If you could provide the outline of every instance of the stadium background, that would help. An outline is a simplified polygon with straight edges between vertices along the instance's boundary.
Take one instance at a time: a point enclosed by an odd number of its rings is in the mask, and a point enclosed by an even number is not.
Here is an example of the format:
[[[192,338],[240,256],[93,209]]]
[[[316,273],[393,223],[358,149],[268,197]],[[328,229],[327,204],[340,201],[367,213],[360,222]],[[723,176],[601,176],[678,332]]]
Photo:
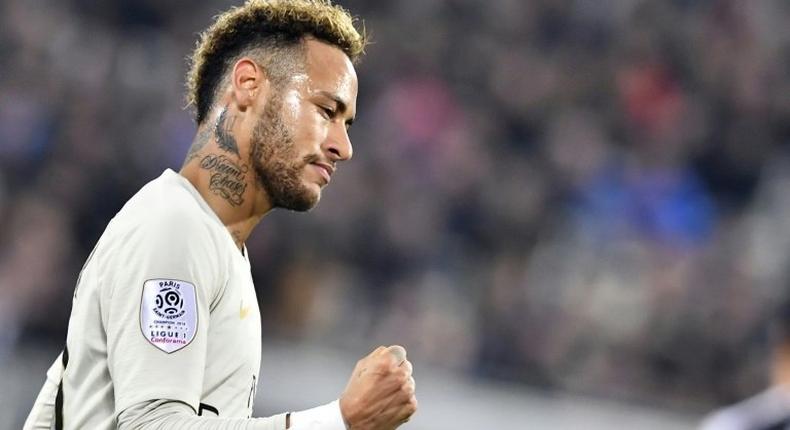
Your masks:
[[[492,421],[513,428],[692,428],[706,411],[759,391],[767,382],[767,319],[787,294],[790,236],[790,56],[790,3],[783,0],[532,0],[408,0],[393,2],[341,1],[364,19],[374,41],[360,67],[359,115],[352,132],[355,160],[341,167],[318,208],[306,216],[277,212],[268,216],[248,243],[264,321],[264,362],[257,403],[259,414],[314,405],[338,395],[356,359],[380,343],[402,343],[415,363],[421,409],[406,429],[490,428]],[[0,382],[0,428],[19,428],[49,365],[63,344],[73,287],[80,267],[109,219],[142,184],[181,162],[195,130],[182,96],[187,55],[211,17],[232,3],[221,1],[4,0],[0,5]]]

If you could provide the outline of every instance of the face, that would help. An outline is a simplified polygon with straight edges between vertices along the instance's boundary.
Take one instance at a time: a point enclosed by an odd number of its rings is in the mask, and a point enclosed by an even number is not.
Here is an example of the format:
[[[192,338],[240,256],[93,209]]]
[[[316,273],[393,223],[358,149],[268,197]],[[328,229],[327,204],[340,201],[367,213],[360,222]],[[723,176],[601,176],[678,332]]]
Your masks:
[[[273,90],[254,129],[251,140],[253,165],[260,185],[274,206],[299,211],[306,211],[315,206],[320,199],[321,191],[329,182],[339,162],[351,159],[352,149],[348,134],[348,128],[353,120],[356,111],[357,79],[353,66],[347,56],[339,49],[324,43],[309,39],[305,43],[305,70],[278,89]]]

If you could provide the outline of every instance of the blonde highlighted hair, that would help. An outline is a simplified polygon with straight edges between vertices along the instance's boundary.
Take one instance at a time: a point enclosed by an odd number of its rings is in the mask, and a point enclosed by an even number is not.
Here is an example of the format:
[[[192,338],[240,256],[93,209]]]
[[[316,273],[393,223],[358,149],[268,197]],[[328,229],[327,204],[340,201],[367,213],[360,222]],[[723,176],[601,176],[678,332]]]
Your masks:
[[[190,60],[190,69],[187,76],[187,104],[195,107],[197,124],[202,123],[214,102],[215,94],[226,72],[236,59],[243,55],[255,52],[270,54],[263,65],[268,73],[276,75],[278,70],[283,73],[281,65],[285,59],[272,57],[288,52],[288,48],[300,47],[304,37],[311,37],[339,47],[355,64],[363,53],[368,40],[364,29],[356,29],[354,18],[342,7],[334,4],[329,0],[248,0],[244,5],[233,8],[217,16],[213,24],[202,33]]]

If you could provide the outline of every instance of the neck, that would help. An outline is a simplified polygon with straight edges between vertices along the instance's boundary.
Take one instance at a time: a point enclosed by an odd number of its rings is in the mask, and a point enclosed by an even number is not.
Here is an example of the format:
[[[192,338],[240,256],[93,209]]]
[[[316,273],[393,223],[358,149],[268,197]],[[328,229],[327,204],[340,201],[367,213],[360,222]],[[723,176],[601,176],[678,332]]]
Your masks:
[[[261,188],[252,165],[248,142],[238,142],[233,133],[235,117],[228,109],[224,108],[215,112],[213,121],[207,120],[200,126],[184,163],[179,173],[189,180],[227,228],[237,246],[241,249],[254,228],[272,208],[267,196]]]

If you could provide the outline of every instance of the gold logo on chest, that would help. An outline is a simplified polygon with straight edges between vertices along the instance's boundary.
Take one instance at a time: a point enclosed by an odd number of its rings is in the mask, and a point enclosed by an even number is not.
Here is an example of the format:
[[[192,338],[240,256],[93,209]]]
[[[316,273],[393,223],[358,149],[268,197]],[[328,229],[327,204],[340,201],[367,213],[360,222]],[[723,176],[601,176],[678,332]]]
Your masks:
[[[244,302],[242,300],[240,303],[239,316],[239,318],[243,320],[247,317],[252,309],[252,307],[250,306],[244,306]]]

